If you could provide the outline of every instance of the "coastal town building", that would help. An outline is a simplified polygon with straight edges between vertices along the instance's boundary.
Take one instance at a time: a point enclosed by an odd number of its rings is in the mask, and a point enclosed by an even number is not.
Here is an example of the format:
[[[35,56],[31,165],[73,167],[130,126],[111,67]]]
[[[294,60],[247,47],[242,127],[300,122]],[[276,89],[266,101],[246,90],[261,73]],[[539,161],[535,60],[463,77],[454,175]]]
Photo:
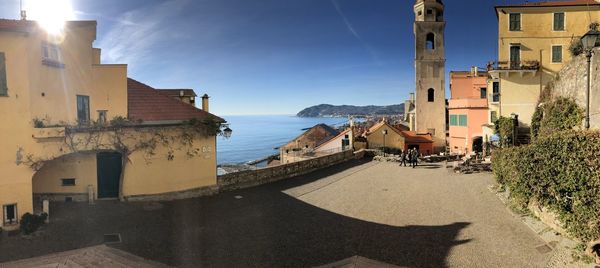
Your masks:
[[[280,163],[285,164],[313,158],[317,156],[315,149],[341,134],[340,132],[325,124],[317,124],[306,131],[286,144],[280,147]]]
[[[415,124],[416,128],[410,129],[419,133],[429,133],[433,137],[434,143],[433,153],[437,153],[445,151],[446,147],[446,109],[445,86],[445,49],[444,32],[445,28],[444,13],[444,6],[441,0],[417,0],[414,6],[415,18],[414,26],[415,42],[415,61],[416,77]]]
[[[433,146],[434,142],[432,136],[429,134],[418,134],[413,131],[408,131],[390,124],[385,120],[382,121],[372,126],[365,135],[366,136],[369,149],[379,149],[386,148],[386,151],[390,149],[399,150],[406,150],[416,148],[422,155],[429,155],[435,152]]]
[[[449,115],[449,152],[452,154],[465,154],[476,151],[478,152],[482,151],[483,141],[482,126],[486,124],[490,121],[495,121],[494,114],[491,114],[492,118],[488,118],[488,99],[487,81],[488,77],[487,72],[480,72],[477,67],[472,67],[471,71],[454,71],[450,72],[450,88],[451,96],[448,107]]]
[[[576,0],[572,1],[554,1],[495,6],[495,10],[498,21],[498,56],[497,61],[490,63],[488,69],[491,78],[488,84],[489,127],[483,130],[488,134],[493,133],[493,119],[501,116],[517,118],[521,133],[529,133],[528,129],[540,95],[548,83],[556,78],[557,73],[571,60],[570,46],[588,31],[590,23],[600,21],[600,2],[593,0]]]
[[[46,199],[60,201],[92,200],[99,198],[117,198],[126,199],[210,187],[216,185],[216,136],[224,120],[208,112],[174,99],[147,85],[127,77],[127,64],[104,64],[100,63],[101,49],[93,47],[97,26],[95,21],[67,21],[61,34],[49,34],[34,21],[0,19],[0,129],[4,136],[0,144],[3,149],[0,153],[0,206],[2,210],[0,227],[6,230],[17,228],[21,215],[32,212],[41,204],[35,201]]]

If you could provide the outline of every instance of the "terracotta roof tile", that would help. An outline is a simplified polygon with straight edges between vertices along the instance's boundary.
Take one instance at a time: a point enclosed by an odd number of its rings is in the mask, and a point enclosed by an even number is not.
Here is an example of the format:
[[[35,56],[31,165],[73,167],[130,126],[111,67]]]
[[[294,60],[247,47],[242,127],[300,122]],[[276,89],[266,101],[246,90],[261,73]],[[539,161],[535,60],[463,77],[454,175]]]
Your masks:
[[[162,121],[200,119],[211,118],[220,122],[226,122],[221,118],[190,105],[174,99],[163,94],[149,86],[133,79],[128,78],[128,117],[132,119],[140,119],[144,121]]]
[[[183,96],[190,97],[190,96],[197,97],[197,96],[193,89],[155,89],[157,90],[161,93],[170,97],[180,97],[181,91],[183,91]]]

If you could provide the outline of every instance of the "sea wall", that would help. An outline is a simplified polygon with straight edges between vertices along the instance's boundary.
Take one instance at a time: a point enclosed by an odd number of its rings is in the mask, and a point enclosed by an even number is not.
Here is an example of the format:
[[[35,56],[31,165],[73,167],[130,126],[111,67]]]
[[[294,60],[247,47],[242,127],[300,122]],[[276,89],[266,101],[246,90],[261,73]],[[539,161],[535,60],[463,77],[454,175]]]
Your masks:
[[[354,152],[350,150],[333,154],[310,159],[261,169],[244,171],[222,175],[217,177],[217,183],[220,191],[227,191],[255,186],[281,180],[290,178],[308,173],[317,170],[354,159],[359,159],[364,157],[364,150]]]

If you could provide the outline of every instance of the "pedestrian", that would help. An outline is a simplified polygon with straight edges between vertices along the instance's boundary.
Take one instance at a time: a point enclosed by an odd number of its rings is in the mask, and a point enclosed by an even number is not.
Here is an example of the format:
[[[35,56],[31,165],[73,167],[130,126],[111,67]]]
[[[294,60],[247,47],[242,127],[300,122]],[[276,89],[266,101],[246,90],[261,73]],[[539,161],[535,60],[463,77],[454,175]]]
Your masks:
[[[405,150],[401,150],[401,159],[400,166],[404,165],[406,168],[406,156],[407,154]]]
[[[417,166],[418,158],[418,151],[415,147],[412,151],[411,156],[412,163],[412,167],[415,168]]]
[[[409,166],[412,166],[412,150],[414,149],[409,149],[406,155],[406,158],[409,164]]]

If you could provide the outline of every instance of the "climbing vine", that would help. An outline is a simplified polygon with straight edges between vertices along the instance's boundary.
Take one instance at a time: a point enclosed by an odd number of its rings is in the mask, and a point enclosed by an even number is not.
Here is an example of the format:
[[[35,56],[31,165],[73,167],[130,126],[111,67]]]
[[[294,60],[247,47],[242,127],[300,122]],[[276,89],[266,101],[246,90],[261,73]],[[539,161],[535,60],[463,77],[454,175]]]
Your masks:
[[[169,161],[174,160],[176,151],[183,151],[188,158],[196,157],[203,152],[194,142],[200,139],[220,135],[222,131],[223,123],[210,118],[204,119],[192,119],[175,124],[159,125],[145,124],[141,121],[136,121],[118,116],[106,123],[98,122],[92,122],[86,125],[70,124],[61,125],[65,128],[63,142],[59,149],[61,155],[77,153],[112,151],[122,154],[122,168],[119,196],[122,200],[123,178],[125,168],[131,161],[129,157],[136,152],[142,152],[147,164],[156,156],[159,146],[166,148],[165,158]],[[43,157],[27,154],[23,162],[37,172],[49,161],[54,160],[56,156]],[[43,120],[33,120],[33,125],[38,128],[45,127]]]

